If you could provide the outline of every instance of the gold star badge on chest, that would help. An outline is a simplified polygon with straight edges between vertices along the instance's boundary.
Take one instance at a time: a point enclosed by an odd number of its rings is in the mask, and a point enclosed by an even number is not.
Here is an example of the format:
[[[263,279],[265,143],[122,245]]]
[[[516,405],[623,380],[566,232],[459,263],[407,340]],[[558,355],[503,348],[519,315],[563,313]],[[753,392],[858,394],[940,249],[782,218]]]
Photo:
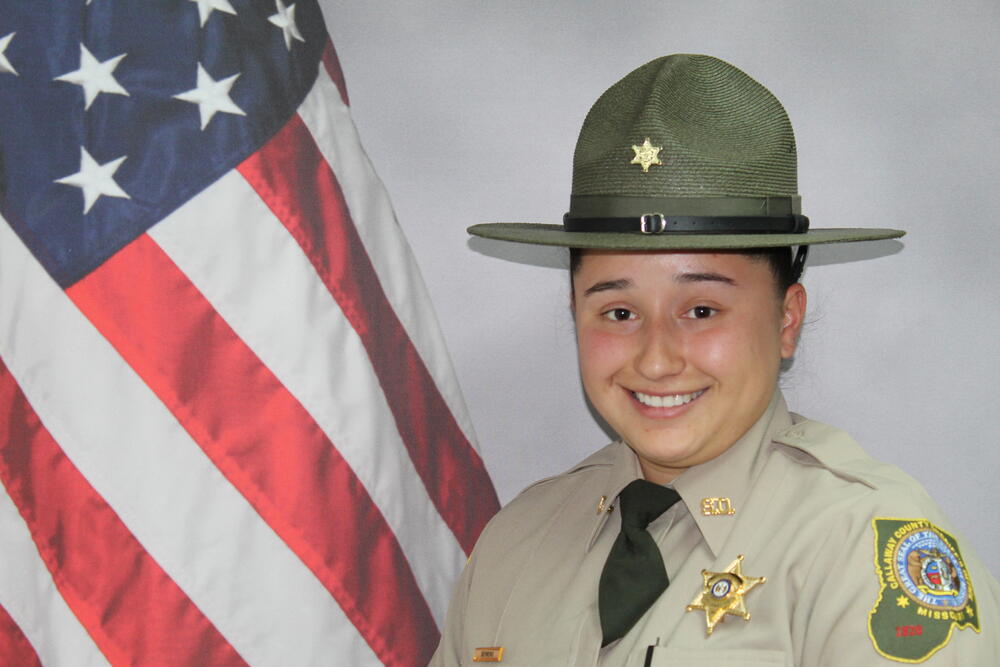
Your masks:
[[[742,617],[745,620],[750,620],[750,614],[746,607],[744,596],[751,590],[766,581],[766,577],[749,577],[742,574],[742,565],[743,555],[739,555],[723,572],[712,572],[702,569],[703,581],[703,591],[686,607],[686,611],[704,610],[706,614],[707,635],[711,635],[716,625],[728,614]]]
[[[663,163],[659,157],[659,153],[662,149],[662,146],[653,146],[647,136],[642,145],[631,145],[635,155],[629,164],[639,164],[642,168],[644,173],[648,173],[650,165],[662,165]]]

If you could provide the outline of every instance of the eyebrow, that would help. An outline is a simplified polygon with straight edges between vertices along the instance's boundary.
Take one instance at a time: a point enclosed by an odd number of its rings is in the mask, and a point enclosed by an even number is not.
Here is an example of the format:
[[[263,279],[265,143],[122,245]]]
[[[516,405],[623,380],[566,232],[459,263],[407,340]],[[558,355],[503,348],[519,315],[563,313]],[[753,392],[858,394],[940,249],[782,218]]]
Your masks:
[[[598,282],[590,287],[584,292],[584,296],[589,296],[595,293],[611,290],[618,290],[630,288],[634,285],[632,281],[628,279],[619,279],[615,280]]]
[[[674,276],[674,282],[681,284],[685,284],[703,282],[716,282],[733,286],[737,285],[736,281],[722,274],[709,272],[689,272],[687,273],[681,273]],[[603,281],[596,283],[583,292],[585,297],[597,293],[605,291],[626,289],[634,286],[634,283],[628,279],[617,279],[615,280]]]
[[[729,285],[736,286],[736,281],[722,274],[707,272],[709,273],[683,273],[677,274],[674,278],[675,282],[683,284],[701,282],[720,282]]]

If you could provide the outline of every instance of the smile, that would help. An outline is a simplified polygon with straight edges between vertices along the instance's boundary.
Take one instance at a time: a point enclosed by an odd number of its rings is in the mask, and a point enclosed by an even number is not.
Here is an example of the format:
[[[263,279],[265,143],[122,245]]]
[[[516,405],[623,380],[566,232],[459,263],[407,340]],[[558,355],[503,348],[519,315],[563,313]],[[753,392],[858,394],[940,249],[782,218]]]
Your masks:
[[[650,395],[639,392],[632,392],[633,396],[642,404],[651,407],[677,407],[688,403],[696,399],[707,390],[703,389],[692,393],[660,396],[654,395]]]

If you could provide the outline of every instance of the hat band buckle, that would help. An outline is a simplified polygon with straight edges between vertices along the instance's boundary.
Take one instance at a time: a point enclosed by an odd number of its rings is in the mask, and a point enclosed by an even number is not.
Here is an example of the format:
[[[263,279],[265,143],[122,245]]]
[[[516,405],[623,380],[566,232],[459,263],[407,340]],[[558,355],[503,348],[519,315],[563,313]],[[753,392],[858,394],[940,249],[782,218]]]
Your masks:
[[[666,231],[666,220],[664,215],[660,213],[648,213],[640,215],[640,232],[644,234],[659,234]]]

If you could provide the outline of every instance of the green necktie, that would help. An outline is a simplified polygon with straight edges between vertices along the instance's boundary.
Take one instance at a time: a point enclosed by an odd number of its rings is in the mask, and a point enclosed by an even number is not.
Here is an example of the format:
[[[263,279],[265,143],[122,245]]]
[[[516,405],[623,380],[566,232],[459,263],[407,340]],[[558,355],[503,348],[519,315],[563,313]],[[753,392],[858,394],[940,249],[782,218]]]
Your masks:
[[[619,495],[618,504],[621,515],[621,530],[611,550],[602,572],[599,587],[599,610],[603,636],[602,647],[624,636],[668,586],[669,582],[659,549],[646,529],[648,525],[680,499],[679,494],[673,489],[638,478],[625,487]]]

